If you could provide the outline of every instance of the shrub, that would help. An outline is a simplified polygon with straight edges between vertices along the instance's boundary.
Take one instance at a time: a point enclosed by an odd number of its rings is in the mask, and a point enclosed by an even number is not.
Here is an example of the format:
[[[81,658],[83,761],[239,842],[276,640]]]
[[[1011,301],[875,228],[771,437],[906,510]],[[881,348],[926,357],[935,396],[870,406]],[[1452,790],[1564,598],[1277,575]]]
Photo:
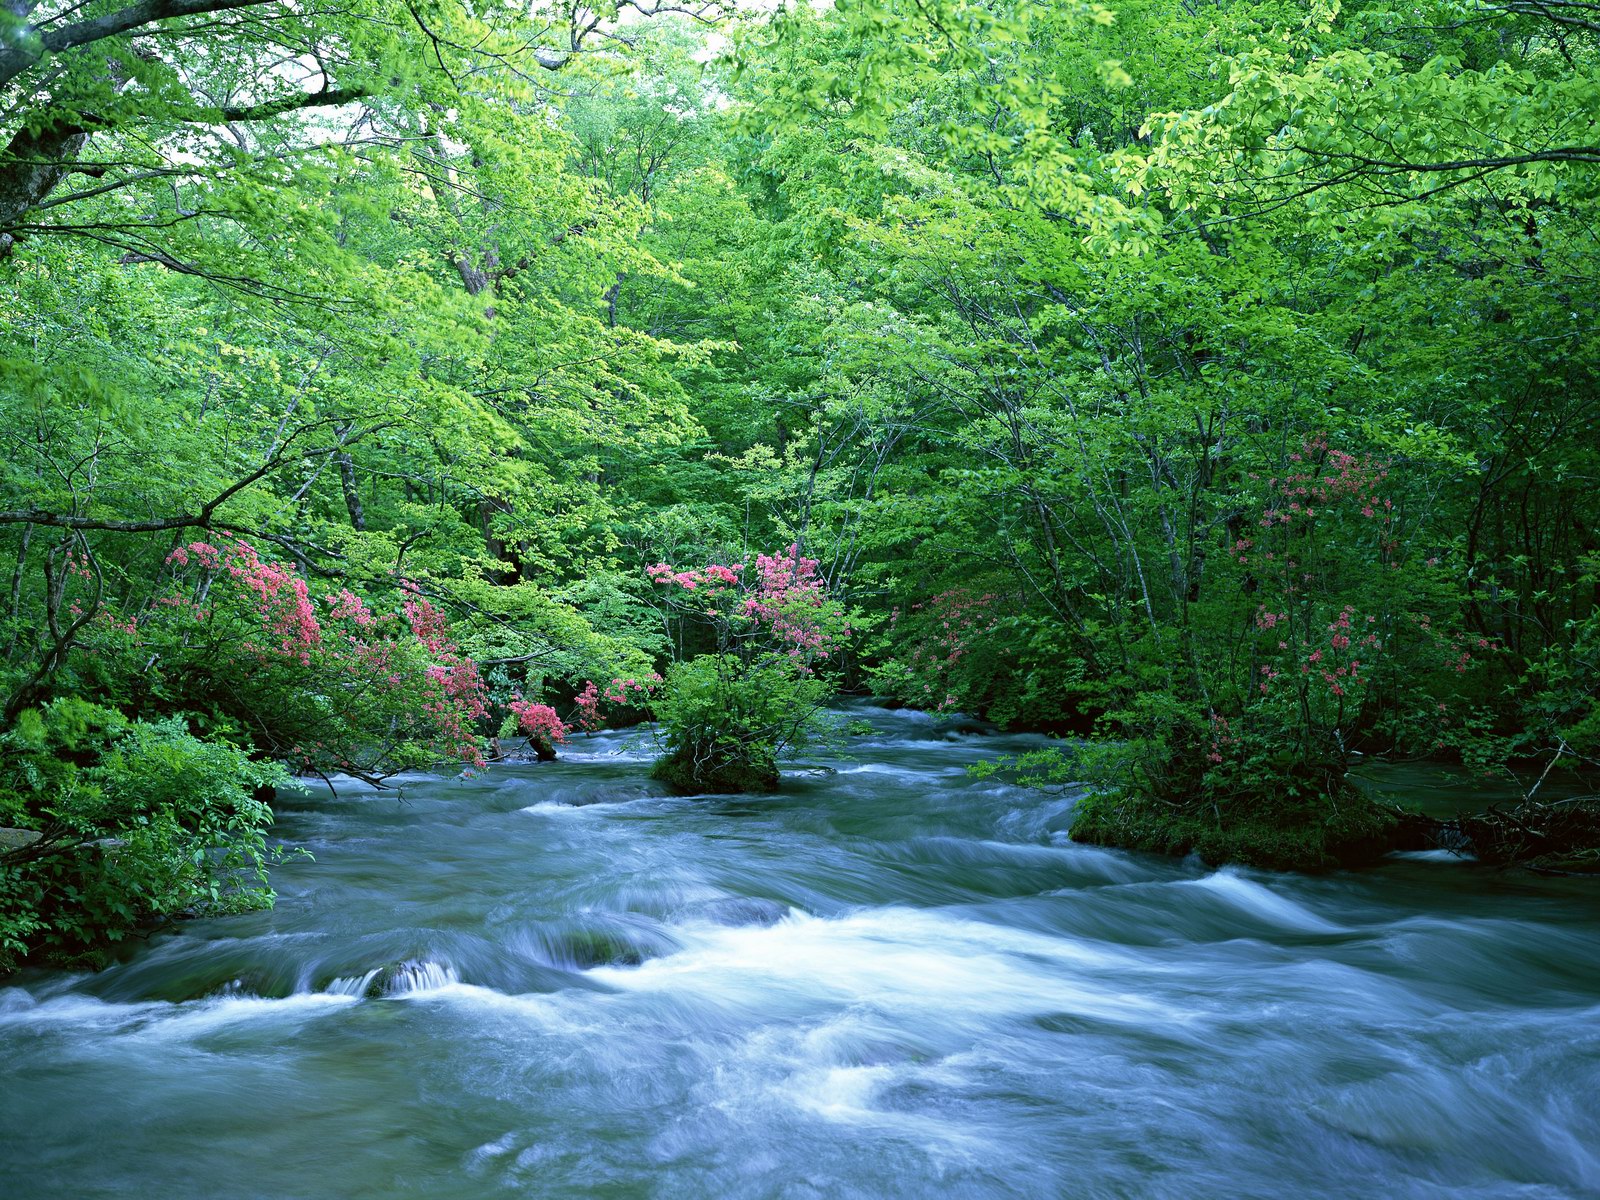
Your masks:
[[[652,774],[680,793],[717,792],[769,792],[779,785],[778,756],[803,745],[816,733],[816,717],[831,689],[814,675],[804,673],[784,656],[772,656],[747,665],[732,655],[706,655],[670,668],[657,706],[665,749]]]
[[[817,560],[805,558],[794,544],[780,555],[757,555],[754,563],[714,564],[694,570],[677,570],[662,562],[648,569],[649,577],[668,590],[665,608],[683,625],[693,623],[709,634],[716,651],[671,667],[656,705],[666,751],[656,765],[654,775],[681,793],[771,791],[779,785],[778,756],[804,743],[816,730],[816,714],[833,689],[817,674],[851,636],[850,617],[827,593]],[[627,697],[622,688],[611,700]]]
[[[488,715],[488,695],[475,663],[456,644],[445,615],[411,585],[402,585],[393,611],[379,611],[345,587],[316,595],[291,567],[262,559],[243,539],[218,538],[220,545],[194,541],[175,550],[169,560],[179,579],[132,630],[144,653],[120,655],[123,661],[151,666],[124,681],[123,689],[156,710],[193,712],[229,740],[249,740],[257,750],[305,772],[345,771],[371,779],[447,759],[482,764],[478,726]]]
[[[119,941],[154,918],[236,911],[270,904],[265,833],[273,817],[261,794],[287,778],[279,765],[254,762],[239,748],[194,737],[181,719],[129,722],[113,710],[67,698],[27,712],[4,738],[0,772],[0,800],[8,819],[39,834],[36,840],[0,855],[0,970],[26,957],[93,965],[107,944]]]
[[[518,695],[508,705],[510,715],[502,729],[520,730],[527,738],[537,757],[543,762],[556,758],[555,744],[566,740],[568,728],[551,706],[524,700]]]

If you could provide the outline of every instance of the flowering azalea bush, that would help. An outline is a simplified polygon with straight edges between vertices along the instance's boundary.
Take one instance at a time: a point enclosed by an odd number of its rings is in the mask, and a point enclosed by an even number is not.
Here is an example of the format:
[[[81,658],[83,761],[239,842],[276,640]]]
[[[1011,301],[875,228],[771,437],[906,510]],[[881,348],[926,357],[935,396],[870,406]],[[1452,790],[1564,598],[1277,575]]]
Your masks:
[[[584,688],[573,698],[576,711],[575,722],[579,729],[590,732],[603,728],[610,722],[626,722],[630,717],[635,721],[653,716],[653,699],[664,678],[657,672],[652,671],[640,677],[613,677],[603,691],[591,680],[586,680]]]
[[[150,666],[132,685],[145,688],[165,706],[201,715],[207,723],[249,739],[262,752],[306,773],[342,771],[373,779],[410,767],[445,760],[483,763],[478,724],[489,715],[488,695],[475,663],[455,643],[446,615],[413,584],[402,583],[392,610],[377,610],[347,588],[315,589],[290,566],[265,559],[245,540],[227,537],[181,545],[170,554],[171,582],[127,635],[137,640]]]
[[[1383,848],[1396,817],[1360,791],[1347,776],[1353,753],[1363,746],[1434,752],[1469,740],[1455,736],[1469,721],[1473,668],[1498,650],[1492,638],[1469,638],[1451,624],[1457,600],[1437,579],[1437,557],[1418,545],[1392,466],[1310,438],[1289,455],[1278,472],[1249,475],[1238,512],[1185,631],[1152,644],[1136,667],[1150,678],[1105,721],[1116,735],[1091,748],[1023,765],[1036,780],[1059,781],[1069,774],[1092,785],[1073,822],[1074,838],[1276,867],[1318,868],[1358,859]]]
[[[552,706],[525,700],[518,694],[506,705],[509,715],[502,727],[502,737],[516,730],[528,738],[529,744],[540,761],[553,760],[556,756],[556,744],[566,740],[569,730]]]
[[[568,731],[566,725],[561,721],[554,708],[548,705],[526,701],[519,697],[511,702],[508,707],[517,720],[518,726],[524,734],[532,739],[553,743],[565,741]]]
[[[1210,729],[1206,758],[1217,777],[1238,771],[1258,772],[1263,754],[1281,764],[1289,758],[1342,778],[1348,754],[1362,744],[1432,753],[1452,745],[1470,700],[1469,673],[1500,647],[1489,637],[1468,637],[1451,623],[1459,607],[1448,590],[1436,585],[1438,560],[1415,547],[1387,463],[1354,455],[1313,437],[1289,457],[1289,469],[1282,475],[1250,480],[1260,490],[1250,533],[1232,539],[1223,573],[1222,604],[1234,608],[1233,617],[1216,625],[1238,633],[1203,649],[1208,682],[1205,718]]]
[[[679,624],[681,645],[685,629],[700,635],[711,651],[670,668],[654,707],[661,721],[665,751],[654,772],[677,791],[768,791],[778,785],[777,757],[805,742],[814,731],[815,717],[832,689],[821,676],[852,636],[851,620],[843,607],[829,596],[817,562],[792,545],[779,555],[756,554],[754,561],[681,569],[659,562],[646,572],[663,591],[663,607]]]
[[[930,599],[891,609],[883,637],[883,658],[869,673],[873,684],[880,692],[915,707],[940,712],[961,708],[987,707],[998,674],[992,634],[1000,620],[1001,598],[995,591],[979,592],[966,588],[946,588]]]
[[[828,596],[818,560],[804,557],[794,543],[777,555],[758,554],[752,563],[713,564],[693,569],[676,569],[663,562],[647,568],[647,576],[664,589],[663,605],[683,622],[703,625],[712,633],[717,654],[734,654],[747,663],[760,656],[786,656],[802,673],[811,673],[837,653],[853,634],[849,618],[841,606]]]

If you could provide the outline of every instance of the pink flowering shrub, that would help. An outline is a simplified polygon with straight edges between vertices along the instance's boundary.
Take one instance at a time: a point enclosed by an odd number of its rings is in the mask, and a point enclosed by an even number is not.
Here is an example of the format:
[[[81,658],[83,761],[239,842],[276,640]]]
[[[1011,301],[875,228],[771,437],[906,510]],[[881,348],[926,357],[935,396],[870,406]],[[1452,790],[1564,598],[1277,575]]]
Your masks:
[[[996,661],[996,639],[991,636],[1000,622],[1004,604],[999,592],[956,587],[942,590],[930,598],[893,609],[880,640],[881,661],[870,674],[875,689],[917,708],[938,712],[990,709],[998,686],[1004,684],[1005,667]]]
[[[831,690],[821,677],[824,667],[836,658],[853,634],[850,617],[828,593],[818,563],[792,545],[778,555],[757,554],[753,561],[681,569],[659,562],[646,571],[657,585],[668,620],[677,622],[680,644],[696,639],[710,651],[672,666],[653,705],[661,721],[665,751],[654,773],[678,792],[770,790],[778,785],[777,756],[809,738],[817,712]],[[604,694],[613,703],[631,702],[626,686]]]
[[[817,560],[805,557],[794,544],[778,555],[757,554],[753,563],[713,564],[693,569],[678,569],[661,562],[646,569],[649,579],[661,586],[664,606],[682,622],[704,624],[712,632],[717,652],[737,654],[745,663],[761,655],[784,654],[802,673],[810,674],[836,654],[852,635],[851,621],[840,605],[829,597]]]
[[[1467,701],[1462,678],[1497,646],[1486,638],[1468,638],[1448,624],[1458,607],[1436,582],[1438,559],[1418,549],[1392,465],[1310,439],[1288,457],[1288,469],[1279,475],[1249,477],[1257,498],[1230,534],[1221,578],[1210,586],[1222,606],[1248,607],[1240,617],[1213,619],[1207,626],[1235,634],[1201,646],[1207,681],[1205,760],[1215,783],[1223,777],[1259,775],[1265,757],[1323,764],[1328,772],[1342,772],[1347,753],[1362,743],[1424,751],[1444,749]]]
[[[519,698],[514,700],[507,706],[515,717],[522,732],[532,740],[547,743],[557,743],[566,740],[568,730],[552,706],[526,701]]]
[[[1090,783],[1090,793],[1074,813],[1074,839],[1276,868],[1317,869],[1367,860],[1390,845],[1398,818],[1355,786],[1348,773],[1356,748],[1435,750],[1449,744],[1466,716],[1467,684],[1476,662],[1497,650],[1489,639],[1468,639],[1450,625],[1460,599],[1437,572],[1439,550],[1422,542],[1424,525],[1402,470],[1312,437],[1288,454],[1277,472],[1246,475],[1237,506],[1205,550],[1203,584],[1189,595],[1182,622],[1140,639],[1141,683],[1107,719],[1116,736],[1050,762],[1019,764],[1052,782],[1069,776]]]
[[[151,662],[145,683],[167,704],[196,713],[302,772],[347,772],[373,780],[409,767],[444,761],[483,762],[477,726],[488,716],[488,696],[476,664],[455,644],[446,615],[414,585],[402,582],[394,611],[376,610],[347,587],[316,590],[289,565],[265,559],[244,539],[224,536],[179,546],[168,558],[172,583],[138,620],[135,634]]]
[[[576,711],[575,723],[579,729],[589,733],[601,729],[614,719],[626,719],[631,716],[634,721],[651,715],[653,698],[662,681],[662,675],[653,671],[640,677],[613,677],[603,692],[592,680],[585,681],[585,687],[573,698]]]
[[[507,724],[502,726],[502,736],[514,722],[515,728],[527,737],[530,747],[541,761],[553,760],[556,756],[556,745],[566,740],[569,730],[552,706],[523,699],[518,693],[506,705],[510,715]]]

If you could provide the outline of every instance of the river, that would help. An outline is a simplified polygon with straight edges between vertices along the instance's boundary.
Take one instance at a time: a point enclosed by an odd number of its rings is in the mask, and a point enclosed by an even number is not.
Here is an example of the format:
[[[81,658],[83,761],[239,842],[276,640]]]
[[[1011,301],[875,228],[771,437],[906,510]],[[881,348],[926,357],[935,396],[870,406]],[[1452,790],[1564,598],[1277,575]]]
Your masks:
[[[647,778],[648,747],[621,733],[579,740],[554,764],[498,767],[472,780],[411,776],[393,793],[353,785],[284,800],[277,835],[314,855],[278,867],[275,911],[190,923],[147,940],[98,975],[29,972],[0,990],[0,1194],[5,1200],[599,1197],[769,1198],[936,1197],[1600,1197],[1600,891],[1584,881],[1504,873],[1438,857],[1397,858],[1371,870],[1309,878],[1226,869],[1073,845],[1066,838],[1072,800],[970,778],[965,767],[1030,739],[959,733],[922,715],[855,708],[878,732],[787,778],[777,797],[671,799]]]

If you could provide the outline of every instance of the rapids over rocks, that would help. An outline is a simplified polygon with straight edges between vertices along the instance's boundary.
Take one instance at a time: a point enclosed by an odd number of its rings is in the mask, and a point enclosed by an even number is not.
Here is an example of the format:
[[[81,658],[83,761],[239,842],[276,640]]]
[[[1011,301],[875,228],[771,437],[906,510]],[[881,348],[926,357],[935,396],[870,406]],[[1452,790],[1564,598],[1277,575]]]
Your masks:
[[[1250,873],[1077,846],[1066,839],[1072,801],[969,778],[965,766],[1029,740],[958,733],[923,716],[857,708],[880,732],[850,741],[850,754],[791,771],[777,797],[670,799],[646,777],[649,746],[615,733],[578,742],[555,764],[501,767],[471,780],[411,776],[395,795],[352,786],[284,800],[277,834],[315,854],[276,870],[277,911],[194,923],[149,939],[99,975],[25,974],[0,991],[0,1196],[13,1200],[596,1197],[772,1198],[923,1197],[1575,1197],[1600,1195],[1600,896],[1584,881],[1501,874],[1439,856],[1398,858],[1370,871],[1311,878]]]

